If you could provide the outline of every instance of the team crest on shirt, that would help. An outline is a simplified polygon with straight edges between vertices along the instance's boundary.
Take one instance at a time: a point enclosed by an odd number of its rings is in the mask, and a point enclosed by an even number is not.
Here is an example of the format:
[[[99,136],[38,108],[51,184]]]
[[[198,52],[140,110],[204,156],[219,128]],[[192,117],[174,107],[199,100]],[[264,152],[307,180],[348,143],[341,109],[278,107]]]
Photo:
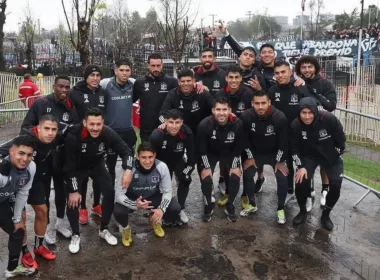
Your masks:
[[[179,108],[181,109],[185,108],[183,106],[183,100],[180,100],[180,104]]]
[[[88,94],[84,94],[84,99],[85,97],[84,103],[89,103],[88,96]]]
[[[242,102],[241,101],[238,105],[238,110],[243,111],[245,110],[245,104]]]
[[[19,182],[19,186],[23,186],[27,183],[28,179],[29,178],[21,178]]]
[[[193,103],[192,101],[192,111],[194,111],[199,109],[199,105],[198,101],[194,101]]]
[[[294,103],[298,103],[299,99],[298,100],[298,95],[296,94],[292,94],[291,97],[291,102]]]
[[[213,87],[216,88],[220,88],[220,82],[217,80],[215,80],[213,84]]]
[[[215,139],[216,139],[216,130],[213,130],[213,136],[210,138]]]
[[[68,120],[69,122],[69,115],[66,111],[64,114],[63,112],[62,119],[62,120],[67,122]]]
[[[102,141],[99,145],[99,152],[103,152],[105,150],[105,146],[103,142]]]
[[[275,101],[278,101],[279,103],[280,99],[280,93],[275,93]]]
[[[319,132],[319,136],[320,138],[324,138],[328,136],[327,130],[325,129],[321,129]]]
[[[255,123],[252,123],[252,127],[251,130],[255,132],[256,132],[255,127]]]
[[[104,96],[99,96],[99,101],[100,103],[104,103]]]
[[[166,91],[167,89],[167,84],[165,83],[161,83],[161,91]]]
[[[151,180],[151,182],[155,184],[159,182],[160,180],[160,176],[158,175],[152,175]]]
[[[306,131],[302,131],[302,138],[305,140],[307,140],[307,132]]]
[[[268,125],[266,130],[267,134],[273,134],[274,132],[274,126],[272,125]]]
[[[182,142],[179,142],[178,144],[177,142],[176,151],[181,152],[179,151],[183,151],[184,145]]]
[[[145,87],[145,91],[149,91],[149,83],[145,83],[144,86]]]
[[[235,133],[233,132],[229,132],[227,135],[227,140],[230,140],[231,141],[235,139]]]

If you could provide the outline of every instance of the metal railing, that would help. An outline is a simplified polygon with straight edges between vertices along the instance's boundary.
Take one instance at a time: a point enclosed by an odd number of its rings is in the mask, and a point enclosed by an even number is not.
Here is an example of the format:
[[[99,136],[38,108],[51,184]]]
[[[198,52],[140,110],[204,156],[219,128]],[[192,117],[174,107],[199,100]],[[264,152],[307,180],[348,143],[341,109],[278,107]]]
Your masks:
[[[366,189],[366,191],[360,199],[355,203],[354,207],[355,209],[358,205],[368,194],[373,193],[380,198],[380,117],[378,117],[339,107],[336,109],[335,114],[342,124],[346,135],[346,150],[343,156],[344,160],[344,178]]]

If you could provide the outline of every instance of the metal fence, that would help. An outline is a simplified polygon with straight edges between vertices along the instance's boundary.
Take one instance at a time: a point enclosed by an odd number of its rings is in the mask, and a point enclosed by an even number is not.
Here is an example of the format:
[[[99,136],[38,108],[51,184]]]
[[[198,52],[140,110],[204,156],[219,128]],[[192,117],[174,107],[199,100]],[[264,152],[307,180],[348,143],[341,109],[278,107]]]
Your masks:
[[[366,189],[365,194],[355,203],[354,207],[356,207],[368,194],[373,193],[380,198],[380,117],[365,114],[343,108],[337,108],[335,114],[342,124],[346,135],[347,143],[347,148],[344,156],[344,177],[348,180],[353,182],[361,186]]]

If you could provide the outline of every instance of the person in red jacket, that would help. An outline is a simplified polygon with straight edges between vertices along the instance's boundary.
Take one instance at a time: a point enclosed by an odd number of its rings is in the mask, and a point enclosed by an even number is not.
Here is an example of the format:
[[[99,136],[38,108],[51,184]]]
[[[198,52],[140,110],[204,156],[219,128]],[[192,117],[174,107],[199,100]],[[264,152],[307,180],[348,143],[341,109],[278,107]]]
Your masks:
[[[40,95],[40,91],[38,87],[31,79],[31,75],[27,73],[27,74],[24,75],[24,79],[23,83],[20,84],[19,91],[19,98],[24,100],[20,101],[25,105],[23,106],[30,108],[36,98],[31,98],[28,100],[28,104],[26,104],[26,99],[22,98],[27,98],[33,96],[38,96]]]

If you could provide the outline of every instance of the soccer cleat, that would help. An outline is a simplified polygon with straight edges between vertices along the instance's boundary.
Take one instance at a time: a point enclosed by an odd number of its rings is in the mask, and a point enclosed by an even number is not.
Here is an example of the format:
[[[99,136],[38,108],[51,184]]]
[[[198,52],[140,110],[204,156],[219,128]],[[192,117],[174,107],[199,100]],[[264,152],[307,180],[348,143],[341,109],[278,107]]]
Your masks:
[[[86,225],[88,222],[88,210],[86,209],[79,209],[79,223],[82,225]]]
[[[324,228],[330,231],[333,230],[334,226],[334,225],[329,216],[330,215],[322,215],[321,218],[321,222]]]
[[[30,252],[28,252],[22,256],[21,261],[22,265],[26,268],[31,268],[38,269],[38,265],[34,258],[32,256]]]
[[[328,191],[324,190],[323,189],[320,200],[320,204],[321,206],[325,206],[326,202],[326,198]]]
[[[106,242],[110,245],[117,245],[117,241],[116,237],[111,234],[108,230],[109,229],[104,229],[103,231],[99,231],[99,237],[105,240],[106,240]]]
[[[47,260],[52,260],[56,259],[56,254],[43,245],[42,245],[37,249],[32,250],[34,251],[35,256],[40,256]]]
[[[311,197],[308,197],[306,203],[306,211],[309,212],[312,210],[313,206],[313,201]]]
[[[264,176],[261,180],[259,177],[256,181],[255,186],[255,193],[257,193],[261,192],[263,188],[263,184],[265,183],[266,179]]]
[[[219,198],[218,202],[217,202],[220,207],[221,205],[221,207],[226,205],[228,201],[228,194],[224,194],[223,196]]]
[[[153,229],[156,236],[160,237],[164,237],[165,235],[165,233],[163,229],[162,228],[161,224],[157,223],[153,224],[152,225]]]
[[[208,210],[205,206],[204,213],[202,216],[202,220],[205,222],[209,222],[210,221],[213,214],[214,213],[212,207],[211,210]]]
[[[294,217],[293,222],[294,225],[299,225],[305,222],[306,221],[307,213],[305,212],[300,212]]]
[[[70,238],[72,234],[72,233],[68,228],[61,224],[56,224],[55,226],[55,230],[66,238]]]
[[[27,276],[33,274],[36,270],[37,269],[30,267],[31,268],[27,268],[20,264],[20,265],[17,266],[13,271],[9,271],[7,268],[5,271],[5,278],[10,278],[18,276]]]
[[[69,247],[69,251],[73,254],[78,253],[80,249],[80,236],[75,234],[73,236],[72,234],[71,241]]]
[[[258,208],[256,207],[258,206],[254,206],[250,204],[248,204],[245,208],[244,207],[240,213],[240,216],[245,217],[252,213],[256,212]]]
[[[55,245],[56,241],[56,237],[54,232],[50,234],[45,234],[44,238],[45,242],[49,245]]]
[[[222,195],[226,194],[226,185],[224,181],[223,179],[223,181],[219,180],[218,188],[219,188],[221,194],[224,194]]]
[[[129,247],[131,245],[132,241],[132,233],[130,225],[129,227],[126,227],[128,228],[122,230],[122,244],[127,247]]]
[[[92,213],[100,217],[102,217],[102,209],[101,204],[96,205],[98,206],[92,207],[91,211],[92,209]]]
[[[245,194],[244,196],[241,196],[241,204],[243,209],[245,209],[247,206],[248,208],[249,202],[248,198]]]
[[[181,210],[181,212],[179,214],[180,221],[185,224],[187,224],[189,222],[189,218],[188,217],[184,211],[185,210]]]
[[[277,212],[276,210],[277,218],[277,223],[280,224],[285,224],[286,222],[285,214],[284,210],[278,210]]]
[[[232,222],[236,222],[238,218],[234,211],[228,211],[226,208],[225,211],[224,211],[227,216],[227,219]]]

